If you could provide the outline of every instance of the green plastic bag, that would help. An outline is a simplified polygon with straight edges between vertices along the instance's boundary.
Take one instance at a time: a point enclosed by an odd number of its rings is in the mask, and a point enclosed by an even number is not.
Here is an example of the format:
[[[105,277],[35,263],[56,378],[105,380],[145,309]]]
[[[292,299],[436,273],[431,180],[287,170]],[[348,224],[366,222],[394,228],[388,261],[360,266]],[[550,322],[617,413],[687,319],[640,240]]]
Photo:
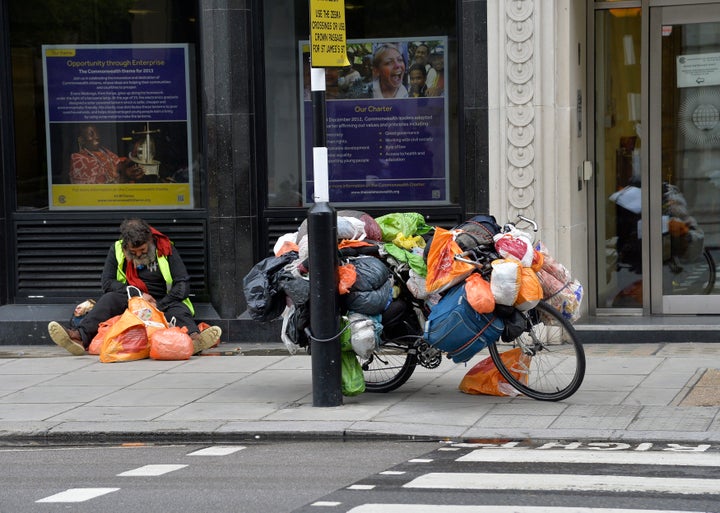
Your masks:
[[[419,275],[423,277],[427,276],[427,265],[422,256],[401,248],[392,243],[386,243],[384,246],[385,250],[397,260],[402,263],[406,263]]]
[[[341,332],[340,336],[341,354],[341,393],[345,396],[353,396],[361,394],[365,391],[365,383],[362,368],[352,347],[351,340],[351,331],[348,325],[348,319],[344,315],[341,319]]]
[[[393,213],[384,215],[375,219],[381,229],[383,242],[391,242],[401,233],[406,236],[422,235],[430,231],[432,227],[426,224],[422,214],[413,212],[405,213]]]
[[[362,368],[353,350],[341,352],[341,391],[344,396],[353,396],[361,394],[365,391],[365,383]]]

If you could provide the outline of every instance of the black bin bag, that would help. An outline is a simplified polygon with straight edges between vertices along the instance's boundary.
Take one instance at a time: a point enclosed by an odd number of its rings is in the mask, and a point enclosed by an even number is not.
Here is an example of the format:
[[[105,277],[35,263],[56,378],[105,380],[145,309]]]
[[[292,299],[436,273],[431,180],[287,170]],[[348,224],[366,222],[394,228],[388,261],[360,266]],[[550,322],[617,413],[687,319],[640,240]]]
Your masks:
[[[294,251],[289,251],[277,257],[273,256],[263,259],[254,266],[243,279],[243,289],[248,307],[248,311],[252,319],[257,321],[268,322],[280,317],[286,305],[285,294],[278,285],[277,277],[280,271],[288,264],[298,259],[298,253]]]

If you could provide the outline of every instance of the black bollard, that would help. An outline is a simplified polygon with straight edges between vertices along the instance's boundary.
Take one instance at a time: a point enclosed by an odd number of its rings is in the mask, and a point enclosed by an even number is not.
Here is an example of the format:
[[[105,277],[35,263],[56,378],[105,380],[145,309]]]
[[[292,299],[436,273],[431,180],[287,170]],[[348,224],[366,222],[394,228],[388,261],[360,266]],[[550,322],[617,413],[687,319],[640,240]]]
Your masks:
[[[341,355],[339,337],[339,322],[337,272],[338,259],[337,252],[337,218],[335,209],[328,202],[317,202],[308,210],[308,240],[310,303],[311,351],[313,398],[313,406],[326,407],[342,405],[341,378]]]

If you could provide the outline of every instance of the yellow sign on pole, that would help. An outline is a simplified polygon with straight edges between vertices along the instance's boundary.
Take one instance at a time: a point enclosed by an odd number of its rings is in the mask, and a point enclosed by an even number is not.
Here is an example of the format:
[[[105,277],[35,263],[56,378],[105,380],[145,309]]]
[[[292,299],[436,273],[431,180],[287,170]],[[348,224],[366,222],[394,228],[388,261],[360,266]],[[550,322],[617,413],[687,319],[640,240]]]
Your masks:
[[[350,65],[347,58],[346,43],[345,12],[344,0],[310,0],[310,33],[311,67],[342,67]]]

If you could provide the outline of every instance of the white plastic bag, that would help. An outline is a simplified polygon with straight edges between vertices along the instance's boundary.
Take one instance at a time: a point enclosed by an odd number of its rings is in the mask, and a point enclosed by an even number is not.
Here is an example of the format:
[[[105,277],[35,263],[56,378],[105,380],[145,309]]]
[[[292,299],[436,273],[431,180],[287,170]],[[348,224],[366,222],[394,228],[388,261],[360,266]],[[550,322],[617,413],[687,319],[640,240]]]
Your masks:
[[[495,247],[498,253],[504,258],[514,258],[520,261],[523,267],[530,267],[532,263],[534,252],[532,243],[532,239],[526,232],[513,228],[510,232],[504,233],[500,233],[494,236]]]
[[[281,339],[288,351],[290,355],[295,355],[301,347],[292,340],[287,332],[289,325],[290,320],[296,308],[294,304],[290,305],[286,306],[285,310],[282,312],[281,316],[283,320],[281,330]]]
[[[421,276],[417,273],[411,269],[408,271],[409,277],[406,281],[406,285],[409,291],[415,298],[420,299],[426,299],[428,295],[426,288],[426,284],[425,277]]]
[[[368,359],[377,348],[379,340],[377,336],[376,323],[371,317],[360,313],[353,312],[348,315],[348,321],[351,333],[351,344],[354,352],[362,359]]]
[[[499,259],[492,262],[492,269],[490,285],[496,304],[512,306],[516,303],[521,281],[520,270],[520,262],[514,259]]]
[[[366,238],[365,223],[359,219],[350,217],[337,216],[337,239],[340,240],[344,239],[351,240],[363,240]]]

